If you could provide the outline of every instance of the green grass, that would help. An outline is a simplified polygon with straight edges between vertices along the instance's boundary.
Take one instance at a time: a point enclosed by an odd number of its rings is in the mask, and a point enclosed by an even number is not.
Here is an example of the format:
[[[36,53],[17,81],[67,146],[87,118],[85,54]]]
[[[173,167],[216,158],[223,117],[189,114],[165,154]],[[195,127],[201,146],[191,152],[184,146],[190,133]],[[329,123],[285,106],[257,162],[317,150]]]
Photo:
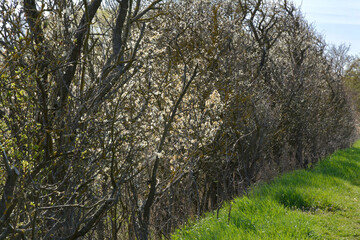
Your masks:
[[[322,161],[314,168],[310,170],[301,170],[290,173],[277,178],[268,184],[263,184],[254,188],[247,197],[241,197],[229,203],[220,210],[219,215],[215,212],[209,213],[198,221],[190,222],[172,235],[173,240],[198,239],[208,240],[215,239],[293,239],[360,239],[360,140],[351,148],[338,151],[326,159]]]

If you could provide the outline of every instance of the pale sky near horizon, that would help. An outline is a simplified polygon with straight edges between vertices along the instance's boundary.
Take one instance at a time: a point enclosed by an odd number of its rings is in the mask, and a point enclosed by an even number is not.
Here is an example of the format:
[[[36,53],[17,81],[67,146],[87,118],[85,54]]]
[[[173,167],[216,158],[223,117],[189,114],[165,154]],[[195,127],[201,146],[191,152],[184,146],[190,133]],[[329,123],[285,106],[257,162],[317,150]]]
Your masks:
[[[351,45],[349,54],[354,55],[360,55],[360,0],[292,0],[297,6],[301,6],[301,11],[309,23],[313,23],[316,30],[324,36],[327,43],[338,45],[342,44]]]

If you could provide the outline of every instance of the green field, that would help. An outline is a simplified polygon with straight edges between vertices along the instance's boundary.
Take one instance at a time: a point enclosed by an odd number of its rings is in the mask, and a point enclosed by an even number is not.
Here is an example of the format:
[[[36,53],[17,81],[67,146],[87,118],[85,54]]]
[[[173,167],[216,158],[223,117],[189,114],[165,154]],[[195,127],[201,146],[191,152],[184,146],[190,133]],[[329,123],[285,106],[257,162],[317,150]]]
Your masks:
[[[338,151],[322,161],[311,170],[300,170],[278,177],[268,184],[261,184],[250,191],[249,196],[236,199],[222,208],[219,213],[215,212],[209,213],[198,221],[190,222],[172,235],[172,239],[202,239],[206,240],[217,239],[336,239],[360,239],[360,140],[350,148]]]

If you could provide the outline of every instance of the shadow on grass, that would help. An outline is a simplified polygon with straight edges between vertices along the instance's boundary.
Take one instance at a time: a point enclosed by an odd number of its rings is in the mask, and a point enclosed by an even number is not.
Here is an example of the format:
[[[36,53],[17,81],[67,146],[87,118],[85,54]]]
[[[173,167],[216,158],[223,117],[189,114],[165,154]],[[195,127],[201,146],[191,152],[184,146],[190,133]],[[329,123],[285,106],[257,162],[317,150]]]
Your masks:
[[[334,177],[347,181],[353,185],[360,186],[360,148],[352,148],[348,149],[339,151],[333,155],[330,159],[327,159],[323,161],[315,168],[311,170],[312,172]]]
[[[302,211],[308,211],[313,212],[320,209],[324,211],[335,211],[340,210],[340,207],[331,202],[329,199],[321,197],[317,198],[312,197],[311,194],[306,194],[306,192],[298,191],[290,189],[284,189],[276,193],[274,197],[277,202],[281,204],[285,207],[293,210],[298,209]]]
[[[319,209],[327,211],[335,211],[340,209],[324,191],[329,187],[333,187],[337,186],[341,188],[343,187],[343,180],[355,186],[360,186],[360,148],[351,148],[336,152],[334,155],[320,162],[312,169],[308,171],[302,170],[281,176],[272,183],[269,188],[266,187],[255,190],[255,195],[259,194],[263,196],[272,195],[277,202],[290,209],[298,209],[304,211],[315,211]]]
[[[303,209],[307,209],[311,207],[311,204],[307,201],[306,200],[302,194],[295,191],[292,191],[289,189],[276,193],[275,198],[278,202],[286,207],[291,208]]]

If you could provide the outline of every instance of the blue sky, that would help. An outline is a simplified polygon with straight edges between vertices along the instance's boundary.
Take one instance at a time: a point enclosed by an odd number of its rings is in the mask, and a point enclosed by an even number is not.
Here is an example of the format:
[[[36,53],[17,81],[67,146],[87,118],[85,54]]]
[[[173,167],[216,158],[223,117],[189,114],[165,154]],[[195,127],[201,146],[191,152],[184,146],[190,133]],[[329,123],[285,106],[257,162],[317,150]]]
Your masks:
[[[292,0],[297,6],[301,6],[301,10],[307,20],[311,23],[313,23],[318,32],[323,35],[328,43],[339,45],[343,43],[351,46],[349,53],[353,55],[360,55],[360,0]]]

